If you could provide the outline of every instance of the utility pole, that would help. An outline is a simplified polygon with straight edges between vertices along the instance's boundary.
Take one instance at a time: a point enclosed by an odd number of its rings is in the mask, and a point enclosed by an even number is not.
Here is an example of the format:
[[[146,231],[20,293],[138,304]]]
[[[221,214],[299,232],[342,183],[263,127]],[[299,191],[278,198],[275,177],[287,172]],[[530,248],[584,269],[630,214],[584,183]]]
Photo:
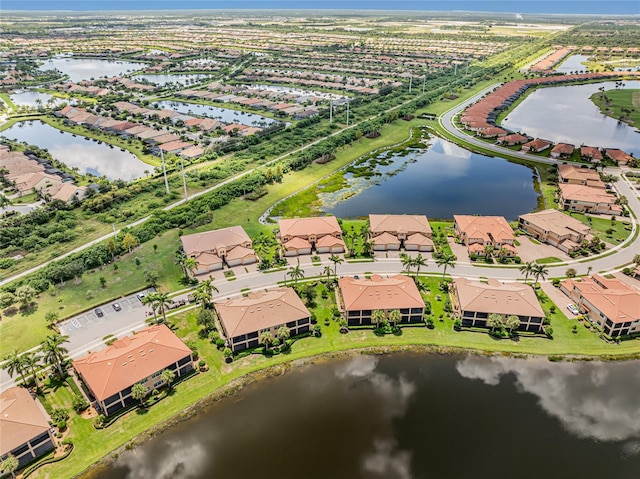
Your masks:
[[[189,201],[188,200],[188,197],[186,180],[184,168],[184,163],[182,159],[181,163],[182,175],[184,191],[185,202]]]
[[[412,74],[410,71],[410,76],[409,89],[409,93],[411,93],[412,89]]]
[[[332,124],[333,120],[333,101],[330,101],[330,124]]]
[[[457,62],[454,66],[454,76],[457,76]]]
[[[426,85],[426,72],[423,77],[423,80],[422,93],[424,96]]]
[[[349,102],[347,99],[347,105],[346,122],[346,126],[349,126]]]
[[[166,170],[164,157],[163,150],[160,148],[161,157],[163,173],[164,177],[165,186],[166,190],[166,194],[170,193],[167,176]]]

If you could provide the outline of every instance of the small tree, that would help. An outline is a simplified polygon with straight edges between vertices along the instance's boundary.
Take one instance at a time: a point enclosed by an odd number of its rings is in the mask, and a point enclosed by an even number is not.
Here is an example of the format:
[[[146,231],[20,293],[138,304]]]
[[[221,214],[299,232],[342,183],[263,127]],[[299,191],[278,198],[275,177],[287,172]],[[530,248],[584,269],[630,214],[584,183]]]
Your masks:
[[[161,378],[167,385],[169,389],[172,389],[173,381],[175,380],[176,376],[176,375],[174,371],[170,369],[164,369],[161,373]]]
[[[147,386],[141,383],[137,383],[133,385],[132,390],[132,396],[135,400],[139,400],[142,407],[143,405],[144,407],[144,398],[147,396],[148,392]]]
[[[266,352],[269,347],[273,342],[274,338],[272,333],[270,331],[266,330],[267,331],[262,331],[259,336],[259,341],[264,347],[264,351]]]
[[[126,248],[130,254],[132,250],[135,246],[139,245],[138,244],[138,239],[130,233],[128,231],[124,236],[122,241],[122,245],[125,250]]]
[[[145,270],[143,274],[145,283],[150,286],[155,287],[157,286],[157,284],[159,276],[156,270]]]
[[[519,328],[521,323],[519,318],[515,315],[511,315],[507,318],[506,323],[506,325],[510,332],[510,334],[512,334]]]
[[[21,303],[22,307],[28,307],[37,293],[33,287],[29,285],[23,285],[16,289],[15,294],[16,299]]]
[[[394,309],[389,312],[389,321],[392,325],[393,327],[397,326],[397,324],[401,322],[402,316],[401,312],[397,309]]]
[[[281,326],[277,331],[277,338],[284,344],[287,339],[289,339],[290,335],[290,329],[286,326]]]
[[[385,324],[387,321],[386,315],[384,311],[380,309],[377,309],[372,311],[372,320],[375,325],[376,325],[376,328],[382,328]]]
[[[568,278],[573,278],[577,275],[577,271],[573,268],[568,268],[565,273]]]
[[[491,328],[492,333],[499,329],[501,329],[503,325],[501,315],[500,315],[496,313],[491,313],[493,314],[490,314],[487,320],[487,326]]]
[[[59,313],[52,311],[50,311],[45,314],[45,319],[47,323],[47,326],[51,329],[53,329],[59,318]]]
[[[8,454],[6,458],[0,463],[0,469],[3,474],[8,473],[13,477],[15,477],[15,471],[18,469],[19,463],[18,459],[14,455]]]

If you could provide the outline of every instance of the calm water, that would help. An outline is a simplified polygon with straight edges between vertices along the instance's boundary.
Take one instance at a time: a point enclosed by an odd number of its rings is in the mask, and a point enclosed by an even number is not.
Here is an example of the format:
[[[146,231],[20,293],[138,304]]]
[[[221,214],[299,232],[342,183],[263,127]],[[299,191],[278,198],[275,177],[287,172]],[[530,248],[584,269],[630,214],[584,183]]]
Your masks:
[[[349,360],[304,367],[286,375],[255,384],[209,408],[206,412],[169,430],[134,451],[124,453],[110,470],[90,476],[94,479],[245,479],[249,477],[308,479],[542,479],[636,479],[640,465],[640,366],[639,362],[616,363],[552,363],[547,360],[398,354],[383,357],[361,356]]]
[[[274,123],[278,123],[277,121],[260,115],[235,110],[203,105],[170,101],[160,101],[152,104],[162,108],[172,109],[183,113],[209,117],[227,123],[237,123],[250,126],[266,126]]]
[[[321,98],[330,99],[338,99],[347,98],[346,96],[333,93],[321,92],[305,89],[294,87],[290,87],[277,85],[259,84],[253,84],[248,86],[253,89],[264,90],[285,93],[292,93],[302,95],[309,95]]]
[[[81,173],[89,173],[99,176],[105,176],[110,179],[121,179],[127,181],[143,176],[145,170],[153,171],[153,167],[141,161],[135,156],[127,151],[122,151],[116,147],[112,148],[104,143],[100,144],[82,137],[63,132],[41,122],[21,122],[2,132],[3,136],[47,149],[52,156],[70,167],[77,167]]]
[[[379,156],[376,161],[385,160],[387,165],[376,165],[374,170],[381,175],[368,178],[355,176],[351,173],[344,174],[350,186],[335,193],[320,194],[323,210],[339,217],[355,217],[373,214],[425,214],[430,218],[451,218],[455,214],[503,215],[510,221],[536,208],[537,202],[532,170],[525,166],[508,162],[503,159],[475,154],[443,139],[432,138],[428,149],[411,149],[398,153],[386,153]]]
[[[556,71],[560,73],[585,73],[587,70],[586,66],[582,64],[582,63],[587,61],[589,57],[585,55],[581,55],[572,55],[570,56],[556,68]]]
[[[139,79],[143,78],[154,84],[162,86],[168,83],[176,83],[184,85],[193,83],[197,83],[202,80],[210,77],[209,75],[201,74],[148,74],[146,75],[138,75],[133,78],[135,79]]]
[[[34,91],[23,91],[19,92],[10,93],[10,98],[13,103],[18,106],[25,106],[38,107],[36,100],[40,100],[43,107],[48,107],[48,105],[55,105],[67,101],[60,98],[56,98],[51,95]],[[48,103],[51,99],[53,103]]]
[[[589,97],[603,87],[607,90],[615,88],[615,82],[604,82],[581,85],[540,88],[533,92],[518,105],[501,124],[506,128],[556,142],[567,142],[578,146],[582,144],[599,147],[612,148],[619,148],[636,156],[640,155],[640,134],[638,130],[607,116],[603,115]],[[640,88],[640,81],[624,81],[625,88]]]
[[[42,70],[56,69],[68,75],[71,81],[76,82],[83,80],[96,79],[103,76],[110,77],[124,74],[144,68],[147,65],[140,63],[91,59],[59,58],[54,58],[45,61],[43,66],[39,67]]]

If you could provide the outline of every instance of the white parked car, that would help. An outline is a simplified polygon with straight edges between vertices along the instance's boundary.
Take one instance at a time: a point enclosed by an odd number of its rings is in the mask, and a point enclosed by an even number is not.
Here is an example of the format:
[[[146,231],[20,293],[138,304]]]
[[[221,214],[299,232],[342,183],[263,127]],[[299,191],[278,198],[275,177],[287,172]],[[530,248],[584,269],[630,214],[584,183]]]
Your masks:
[[[576,305],[574,304],[568,304],[567,307],[568,310],[575,315],[579,315],[579,311]]]

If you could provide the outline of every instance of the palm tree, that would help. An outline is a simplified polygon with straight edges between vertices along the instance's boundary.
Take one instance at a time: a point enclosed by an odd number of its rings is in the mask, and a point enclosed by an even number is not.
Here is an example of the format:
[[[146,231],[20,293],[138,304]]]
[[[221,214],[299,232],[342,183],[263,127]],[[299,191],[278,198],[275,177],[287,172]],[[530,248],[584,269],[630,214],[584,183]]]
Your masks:
[[[519,271],[525,275],[525,282],[527,281],[528,277],[532,274],[535,267],[535,263],[533,262],[527,262],[519,268]]]
[[[156,305],[163,318],[163,322],[166,322],[166,307],[173,303],[173,300],[169,298],[168,293],[155,292],[148,295],[153,296]]]
[[[327,284],[329,283],[331,274],[333,273],[333,270],[332,270],[330,265],[326,265],[324,269],[323,270],[323,274],[326,274],[327,278]]]
[[[416,268],[416,276],[419,276],[421,266],[422,267],[426,267],[427,263],[424,257],[423,257],[420,252],[414,260],[414,265]]]
[[[150,293],[143,297],[141,301],[143,305],[147,305],[151,306],[154,318],[154,323],[158,324],[156,312],[157,312],[157,307],[156,298],[154,293]]]
[[[45,337],[47,338],[41,343],[41,347],[43,354],[43,358],[45,362],[56,367],[61,378],[64,374],[64,371],[62,367],[62,364],[68,351],[62,344],[68,341],[69,337],[57,334]]]
[[[485,258],[489,258],[492,254],[494,250],[494,248],[492,244],[485,244],[483,251],[485,256]]]
[[[132,390],[131,392],[133,399],[141,401],[140,402],[141,406],[144,406],[144,398],[147,396],[148,392],[147,386],[141,383],[137,383],[132,386]]]
[[[22,359],[23,363],[25,369],[29,371],[30,375],[32,376],[37,390],[39,390],[39,384],[36,372],[36,368],[40,365],[40,361],[41,357],[37,352],[27,352],[22,355]]]
[[[502,327],[503,324],[501,315],[500,315],[496,313],[491,313],[493,314],[490,314],[487,320],[487,326],[490,327],[492,332]]]
[[[175,379],[176,375],[174,371],[170,369],[164,369],[161,373],[160,377],[167,385],[169,389],[172,389],[172,384]]]
[[[11,454],[8,454],[5,459],[0,462],[0,472],[5,473],[10,473],[13,479],[15,477],[15,472],[19,466],[19,461],[16,457]]]
[[[444,253],[436,259],[436,264],[439,266],[444,266],[442,280],[444,281],[446,273],[448,267],[455,268],[455,262],[457,258],[454,254]]]
[[[304,271],[301,269],[299,264],[298,264],[294,267],[290,267],[288,272],[287,275],[291,277],[291,278],[294,282],[296,285],[298,280],[304,278]]]
[[[198,262],[196,258],[189,257],[184,260],[184,267],[186,271],[192,275],[194,275],[194,273],[197,269],[198,265]],[[189,276],[185,275],[185,278]]]
[[[506,321],[506,325],[509,330],[511,334],[520,327],[521,322],[518,316],[516,315],[509,315]]]
[[[371,318],[376,327],[379,328],[383,327],[387,320],[386,315],[384,311],[380,309],[375,309],[377,310],[373,310]]]
[[[337,268],[338,264],[342,264],[344,261],[344,259],[334,254],[332,254],[329,259],[334,265],[334,274],[337,278]]]
[[[389,312],[389,321],[394,327],[399,323],[401,322],[402,316],[401,312],[397,309],[394,309]]]
[[[202,308],[206,307],[211,303],[213,292],[220,292],[217,288],[213,283],[213,279],[208,279],[201,282],[197,287],[194,293],[194,297],[201,302]]]
[[[405,254],[406,255],[403,255],[401,259],[401,263],[404,269],[406,270],[407,274],[410,274],[411,270],[411,269],[414,265],[414,259],[409,256]]]
[[[545,265],[541,264],[536,264],[533,269],[532,273],[535,279],[535,283],[537,284],[538,282],[541,277],[543,281],[547,276],[549,272],[547,267]]]
[[[263,344],[265,353],[269,346],[272,342],[273,343],[274,338],[272,333],[268,330],[267,330],[260,332],[259,339],[259,344]]]
[[[27,383],[24,375],[25,369],[25,363],[22,355],[18,355],[18,350],[15,350],[7,359],[2,366],[2,369],[5,369],[12,378],[16,373],[20,375],[23,383]]]
[[[285,326],[281,326],[277,331],[276,335],[280,340],[280,341],[284,344],[286,340],[290,337],[290,330],[289,328]]]

